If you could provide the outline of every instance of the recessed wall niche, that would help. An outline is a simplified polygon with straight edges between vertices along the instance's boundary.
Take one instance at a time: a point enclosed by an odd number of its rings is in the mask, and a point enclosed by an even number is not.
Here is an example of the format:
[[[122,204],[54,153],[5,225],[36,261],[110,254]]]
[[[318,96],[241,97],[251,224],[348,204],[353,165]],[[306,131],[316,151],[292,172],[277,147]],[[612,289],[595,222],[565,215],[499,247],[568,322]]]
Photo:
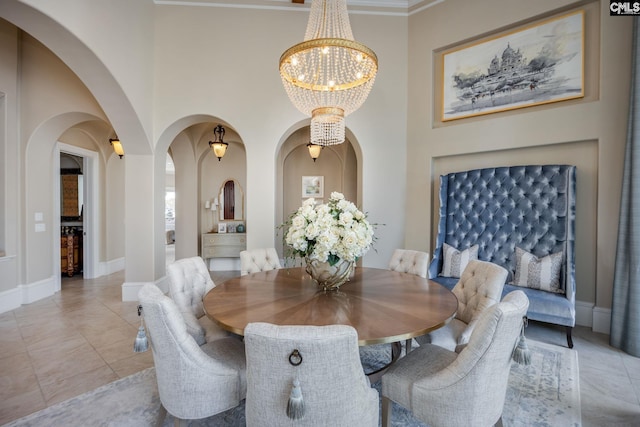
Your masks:
[[[229,146],[223,158],[219,162],[212,150],[208,147],[202,158],[199,182],[200,182],[200,233],[217,232],[218,224],[224,222],[229,222],[233,225],[243,224],[246,228],[246,201],[247,197],[246,180],[246,154],[244,144],[234,141],[234,132],[227,127],[227,135],[224,140],[229,142]],[[237,203],[234,203],[234,211],[233,218],[229,216],[224,217],[224,196],[221,192],[228,181],[234,184],[233,192],[237,195]],[[214,205],[217,200],[218,205]],[[247,232],[251,231],[247,227]]]
[[[596,285],[597,216],[598,184],[598,140],[589,140],[509,149],[438,157],[433,159],[432,170],[431,231],[432,229],[430,247],[433,252],[438,224],[440,176],[452,172],[492,167],[544,164],[567,164],[576,166],[576,243],[575,247],[576,269],[576,299],[582,301],[595,301]]]

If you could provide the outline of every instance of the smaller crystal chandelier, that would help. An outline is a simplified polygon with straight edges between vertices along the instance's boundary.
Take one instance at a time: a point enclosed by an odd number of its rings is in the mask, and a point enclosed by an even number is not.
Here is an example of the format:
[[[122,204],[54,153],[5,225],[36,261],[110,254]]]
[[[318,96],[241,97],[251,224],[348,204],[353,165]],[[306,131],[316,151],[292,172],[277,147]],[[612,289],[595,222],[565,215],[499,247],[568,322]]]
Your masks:
[[[307,146],[310,156],[313,160],[314,164],[315,163],[321,152],[322,148],[324,148],[323,146],[314,144],[310,142],[305,146]]]
[[[346,0],[313,0],[306,31],[304,41],[289,48],[282,54],[279,64],[280,75],[285,89],[292,103],[304,114],[311,116],[311,144],[324,146],[339,144],[345,142],[345,127],[344,118],[362,105],[366,99],[373,85],[378,68],[378,62],[376,54],[366,46],[354,40],[347,11]]]
[[[224,133],[225,135],[225,130],[223,126],[219,124],[215,127],[213,131],[214,135],[214,141],[209,141],[209,146],[213,149],[215,156],[218,158],[219,162],[225,154],[228,146],[228,143],[223,142]]]

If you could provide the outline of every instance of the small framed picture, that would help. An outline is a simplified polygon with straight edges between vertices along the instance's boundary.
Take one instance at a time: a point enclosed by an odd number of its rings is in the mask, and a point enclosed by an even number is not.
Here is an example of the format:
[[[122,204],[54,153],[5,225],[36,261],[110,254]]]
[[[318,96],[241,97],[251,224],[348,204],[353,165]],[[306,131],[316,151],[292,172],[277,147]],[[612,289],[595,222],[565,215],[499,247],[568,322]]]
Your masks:
[[[322,198],[324,190],[324,176],[302,176],[302,198]]]
[[[225,223],[219,223],[218,226],[218,233],[227,233],[227,224]]]
[[[227,227],[227,232],[230,233],[235,233],[236,231],[236,224],[228,224]]]

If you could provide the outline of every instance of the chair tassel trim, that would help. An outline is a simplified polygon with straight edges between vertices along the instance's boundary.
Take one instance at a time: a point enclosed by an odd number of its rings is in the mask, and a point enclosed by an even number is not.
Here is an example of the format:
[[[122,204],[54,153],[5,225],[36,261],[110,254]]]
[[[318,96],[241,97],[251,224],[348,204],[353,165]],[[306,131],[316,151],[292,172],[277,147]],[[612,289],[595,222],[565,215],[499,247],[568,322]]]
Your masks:
[[[142,305],[138,305],[138,315],[141,319],[141,323],[139,327],[137,335],[135,339],[134,344],[133,351],[137,353],[144,352],[148,350],[148,341],[143,323],[142,310]]]
[[[531,352],[527,345],[524,331],[527,321],[524,317],[519,339],[517,344],[513,352],[512,359],[519,364],[527,366],[531,364]]]
[[[305,403],[302,394],[300,384],[298,379],[293,380],[293,386],[290,395],[287,406],[287,416],[294,420],[298,420],[303,418],[305,414]]]

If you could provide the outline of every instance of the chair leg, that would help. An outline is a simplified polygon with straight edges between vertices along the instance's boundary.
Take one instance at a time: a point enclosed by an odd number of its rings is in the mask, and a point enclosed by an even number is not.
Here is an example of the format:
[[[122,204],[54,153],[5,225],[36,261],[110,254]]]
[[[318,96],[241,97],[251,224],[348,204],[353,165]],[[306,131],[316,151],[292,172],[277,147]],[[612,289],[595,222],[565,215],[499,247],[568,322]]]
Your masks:
[[[393,407],[393,402],[388,398],[382,395],[382,427],[390,427],[391,423]]]
[[[568,348],[573,348],[572,333],[572,327],[568,326],[566,326],[566,332]]]

